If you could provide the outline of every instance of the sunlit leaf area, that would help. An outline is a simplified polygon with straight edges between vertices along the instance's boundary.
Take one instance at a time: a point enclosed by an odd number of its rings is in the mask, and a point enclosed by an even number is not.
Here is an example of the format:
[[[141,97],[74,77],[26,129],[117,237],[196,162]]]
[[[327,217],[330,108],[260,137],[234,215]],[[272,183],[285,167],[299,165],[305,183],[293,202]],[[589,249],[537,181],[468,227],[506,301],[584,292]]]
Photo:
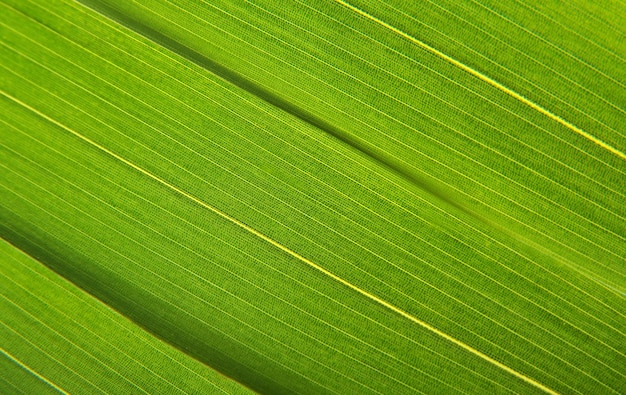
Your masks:
[[[0,0],[0,394],[533,394],[626,394],[626,3],[622,0],[12,0]]]

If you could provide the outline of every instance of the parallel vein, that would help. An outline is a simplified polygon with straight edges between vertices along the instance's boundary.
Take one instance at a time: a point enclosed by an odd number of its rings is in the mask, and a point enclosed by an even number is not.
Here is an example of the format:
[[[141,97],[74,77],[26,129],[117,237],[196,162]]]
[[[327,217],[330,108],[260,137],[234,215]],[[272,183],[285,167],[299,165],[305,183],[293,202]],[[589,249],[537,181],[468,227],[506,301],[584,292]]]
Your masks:
[[[549,388],[530,377],[516,371],[476,349],[456,339],[434,327],[378,297],[348,282],[296,252],[279,243],[244,223],[171,184],[122,157],[103,146],[51,118],[25,103],[1,90],[2,95],[70,133],[107,154],[164,186],[181,195],[256,236],[336,281],[371,300],[383,306],[418,325],[432,332],[454,344],[522,380],[550,394],[557,394],[557,392]]]
[[[462,63],[427,44],[364,11],[342,0],[334,0],[337,2],[364,17],[376,23],[381,25],[404,38],[467,72],[477,78],[489,84],[557,122],[576,133],[616,155],[626,161],[626,154],[576,126],[564,119],[505,86],[488,76]]]

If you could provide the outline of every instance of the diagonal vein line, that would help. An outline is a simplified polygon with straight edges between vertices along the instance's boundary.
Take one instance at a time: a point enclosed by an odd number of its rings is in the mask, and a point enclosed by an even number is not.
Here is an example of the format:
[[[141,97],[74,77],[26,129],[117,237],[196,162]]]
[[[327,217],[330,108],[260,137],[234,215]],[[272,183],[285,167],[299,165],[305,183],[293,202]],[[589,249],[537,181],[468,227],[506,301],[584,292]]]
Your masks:
[[[206,65],[200,62],[197,62],[197,59],[192,57],[188,57],[186,53],[177,52],[177,46],[181,45],[183,45],[175,42],[170,43],[174,47],[172,47],[165,45],[165,48],[169,49],[190,61],[194,62],[198,66],[213,73],[215,75],[221,79],[225,81],[233,84],[239,86],[237,81],[233,80],[231,80],[226,76],[222,75],[215,71],[210,68],[207,68]],[[108,25],[121,32],[124,34],[128,34],[125,31],[119,30],[119,25],[122,25],[133,30],[133,27],[129,25],[129,21],[122,20],[122,21],[114,19],[110,19],[108,18],[112,18],[106,14],[98,14],[104,16],[108,19],[114,24],[112,25]],[[161,42],[160,40],[161,38],[167,41],[167,42],[172,41],[165,37],[158,36],[152,37],[154,36],[147,35],[146,38],[150,39],[157,43],[157,44]],[[195,73],[200,76],[201,74],[196,70],[189,67],[188,65],[181,63],[177,60],[166,55],[170,59],[186,68],[187,69]],[[394,183],[394,185],[406,191],[419,199],[423,201],[423,199],[421,199],[411,191],[408,190],[400,185],[396,183]],[[188,87],[187,85],[183,83],[183,85],[187,88],[189,88],[202,95],[206,98],[209,99],[206,95],[193,88]],[[592,277],[589,277],[588,274],[583,274],[580,270],[576,269],[577,272],[586,276],[592,280],[592,281],[597,282],[597,280]],[[156,72],[160,72],[158,69],[154,69],[155,68],[135,57],[135,59],[136,59],[144,64],[148,67],[152,67]],[[133,55],[127,52],[120,48],[113,46],[115,48],[119,50],[123,53],[127,54],[133,57]],[[602,285],[602,286],[606,288],[611,290],[611,292],[615,292],[620,293],[617,291],[615,291],[615,289],[607,286],[606,284]],[[600,264],[600,262],[586,255],[584,256],[588,258],[599,264]],[[570,144],[569,145],[576,149],[580,151],[580,150],[581,149],[577,147]],[[270,114],[270,116],[272,116],[280,122],[284,122],[281,120]],[[331,167],[329,168],[332,172],[337,170]],[[246,86],[240,86],[242,89],[247,90]],[[136,41],[137,41],[137,39],[131,36],[127,36],[129,37]],[[425,201],[424,202],[437,209],[437,206],[433,206]],[[306,118],[301,118],[303,121],[308,122]],[[511,217],[499,211],[500,213],[505,215],[509,218],[512,218]],[[142,25],[142,29],[146,29],[147,27]],[[275,104],[268,100],[268,103],[275,105]],[[345,176],[347,176],[344,174],[339,172],[340,175]],[[119,14],[121,15],[116,15],[116,17],[120,17],[123,15]],[[443,212],[447,215],[451,215],[447,212]],[[550,237],[545,234],[542,233],[543,236]],[[522,256],[520,256],[524,259],[528,259],[526,257]],[[84,12],[83,8],[78,11]],[[249,122],[251,122],[250,121],[244,118],[241,118]],[[141,35],[143,30],[139,31],[138,31]],[[208,59],[204,58],[204,61],[209,61]],[[237,116],[241,116],[239,114],[233,113]],[[379,195],[378,196],[386,200],[388,200]],[[467,223],[461,222],[465,225],[469,225]],[[253,103],[249,102],[247,99],[243,99],[245,100],[252,104]],[[574,252],[581,253],[578,251],[574,250]],[[250,93],[252,93],[256,95],[255,91]],[[259,107],[253,104],[257,109]],[[13,49],[15,51],[21,54],[20,52]],[[594,297],[591,295],[587,294],[587,296],[589,296]],[[367,152],[363,152],[363,153],[367,155]],[[554,275],[554,273],[550,272],[550,274]],[[207,115],[201,114],[202,116],[206,116]],[[552,134],[550,134],[554,137],[557,137]],[[574,284],[568,283],[569,285],[573,285]],[[381,44],[380,42],[376,41],[377,43]],[[555,239],[551,238],[552,240],[556,241]],[[492,104],[497,105],[496,103],[492,103]],[[312,125],[318,127],[319,127],[314,124]],[[99,55],[95,55],[97,56],[101,58]],[[174,100],[178,100],[175,97]],[[311,175],[307,173],[306,173],[304,174]],[[80,68],[82,67],[78,66],[76,66]],[[293,114],[294,115],[298,116],[299,115]],[[582,151],[581,152],[585,153],[586,152]],[[406,211],[403,207],[402,209]],[[410,213],[408,213],[412,215],[414,214]],[[475,230],[477,229],[473,228],[471,228]],[[263,97],[259,96],[260,97],[263,99]],[[106,11],[110,11],[112,10],[108,10]],[[390,49],[392,48],[386,47]],[[142,82],[146,82],[144,81],[142,80]],[[228,110],[231,111],[232,114],[232,110]],[[458,220],[458,218],[454,219]],[[55,15],[57,14],[52,13]],[[288,84],[288,81],[284,81],[287,82]],[[358,119],[354,119],[357,120],[358,122]],[[371,192],[375,193],[374,191]],[[526,207],[521,206],[524,208]],[[581,237],[583,236],[578,235]],[[23,53],[22,56],[24,56]],[[394,204],[393,201],[392,204]],[[620,314],[619,311],[618,314]]]
[[[537,104],[486,75],[472,68],[427,44],[372,15],[342,0],[334,0],[338,3],[366,18],[384,27],[437,56],[454,65],[475,77],[487,83],[520,101],[535,110],[552,119],[574,132],[616,155],[622,159],[626,160],[626,154],[583,130],[566,120]]]
[[[128,260],[139,268],[157,276],[159,279],[169,283],[180,289],[181,292],[186,293],[193,297],[198,299],[200,297],[185,288],[183,288],[173,283],[169,280],[157,274],[139,263],[99,240],[74,227],[59,217],[52,214],[36,204],[20,195],[16,195],[18,196],[26,201],[31,205],[51,216],[65,225],[70,227],[74,230],[112,252],[121,257]],[[145,291],[157,299],[170,305],[184,314],[193,318],[231,339],[241,344],[245,347],[254,352],[260,354],[260,350],[246,345],[230,334],[222,331],[196,315],[194,313],[184,309],[168,300],[162,296],[156,294],[135,281],[132,280],[128,277],[123,278],[142,291]],[[31,226],[58,241],[63,242],[58,235],[47,231],[31,221],[25,220]],[[281,386],[279,383],[263,373],[243,363],[240,365],[251,369],[270,380],[279,386]],[[184,350],[175,344],[170,342],[167,342],[171,345],[177,347],[178,350],[195,359],[194,354],[189,352],[189,350]],[[129,299],[128,296],[118,293],[118,296],[120,296],[126,300],[138,306],[137,303]],[[31,342],[27,338],[25,340],[34,347],[49,355],[39,347]],[[82,378],[87,382],[95,386],[95,385],[76,372],[70,369],[73,373]],[[42,246],[35,242],[38,248],[42,248],[46,253],[51,251],[47,248]],[[84,271],[79,269],[80,273],[94,280],[94,278]],[[202,302],[212,308],[216,306],[210,303],[205,300],[201,299]],[[198,340],[197,336],[190,332],[186,333],[194,339]],[[66,367],[63,363],[50,356],[53,360]],[[173,322],[167,318],[163,319],[170,325]],[[3,188],[8,190],[15,195],[15,192],[3,186]],[[229,315],[229,313],[223,310],[217,309],[221,312]],[[22,336],[11,328],[7,327],[19,336]],[[264,332],[256,330],[261,334],[266,336],[268,335]],[[19,233],[14,228],[10,231]],[[59,255],[52,253],[57,259]],[[0,208],[7,208],[2,206],[0,201]],[[271,361],[276,362],[276,360],[270,358]],[[248,325],[254,330],[256,329],[252,326]],[[205,365],[210,368],[210,365],[206,364]],[[150,332],[154,334],[159,332]],[[106,393],[103,389],[101,392]],[[25,236],[22,232],[21,236]],[[197,359],[203,363],[201,359]],[[293,370],[288,367],[287,369]],[[239,322],[245,323],[239,320]],[[27,241],[32,242],[32,240]]]
[[[131,162],[112,151],[83,135],[79,133],[5,92],[0,91],[2,95],[70,133],[76,137],[93,146],[164,186],[192,201],[256,236],[334,280],[369,299],[452,343],[514,376],[542,390],[547,393],[556,395],[556,392],[535,380],[517,371],[455,338],[399,308],[345,280],[317,264],[237,219],[195,197]]]
[[[100,178],[149,204],[199,231],[230,247],[235,249],[250,258],[267,267],[265,262],[243,250],[237,248],[231,244],[209,232],[205,229],[191,223],[185,219],[141,196],[101,174],[100,174],[68,157],[62,153],[32,137],[31,138],[35,141],[50,149],[59,155],[88,171],[95,176]],[[355,310],[326,294],[295,278],[284,272],[271,269],[300,285],[330,301],[391,332],[398,336],[402,337],[418,346],[427,350],[455,364],[457,363],[436,351],[436,350],[428,348],[397,332],[381,323],[370,318]],[[124,212],[112,206],[108,203],[84,190],[77,185],[54,173],[47,169],[49,173],[54,175],[68,184],[78,188],[100,202],[112,208],[132,221],[173,242],[188,250],[202,259],[208,261],[209,258],[194,251],[188,247],[181,244]],[[276,295],[270,292],[265,291],[269,295],[283,302],[284,302],[334,329],[351,337],[353,336],[339,328],[325,321],[318,317],[307,312]],[[353,337],[358,341],[383,353],[385,352],[357,337]],[[498,383],[494,382],[471,369],[470,371],[498,385]],[[241,277],[237,277],[242,280],[258,288],[258,286]],[[412,365],[407,365],[419,372],[425,373]],[[388,355],[393,359],[403,363],[392,355]],[[23,134],[25,133],[10,125],[8,125]],[[465,369],[469,369],[464,365],[457,365]],[[31,162],[42,168],[42,166],[32,161]],[[51,194],[51,191],[45,191]]]
[[[432,26],[425,23],[414,16],[394,7],[389,4],[385,4],[386,6],[418,23],[432,30],[446,38],[465,48],[474,54],[501,69],[520,79],[534,89],[543,93],[576,111],[615,133],[620,134],[617,130],[581,108],[556,95],[548,89],[540,86],[503,64],[485,55],[469,45],[450,36]],[[543,62],[512,45],[506,41],[497,37],[483,28],[470,21],[456,13],[430,0],[426,0],[431,4],[447,14],[485,35],[491,40],[497,42],[514,51],[521,56],[526,58],[573,84],[597,97],[596,93],[591,92],[586,88],[582,86]]]
[[[135,357],[100,335],[93,330],[85,326],[62,310],[58,307],[43,299],[26,286],[17,281],[10,276],[4,273],[0,273],[0,276],[4,278],[27,293],[31,298],[36,300],[45,305],[47,309],[55,311],[96,338],[100,341],[112,347],[119,353],[124,355],[134,362],[138,364],[141,368],[162,380],[180,392],[185,394],[185,391],[156,372]],[[6,298],[4,295],[0,295],[6,299],[28,315],[51,331],[57,334],[77,348],[109,368],[117,374],[121,376],[120,372],[116,369],[111,367],[92,353],[80,346],[74,343],[71,338],[67,338],[26,309],[25,309],[10,298]],[[8,256],[13,264],[18,264],[25,268],[31,269],[13,256]],[[137,380],[128,380],[132,385],[137,386]],[[28,256],[23,251],[19,250],[23,255]],[[141,391],[145,392],[144,388],[138,387]],[[214,384],[207,380],[207,383]],[[12,244],[7,242],[10,245],[15,248]]]
[[[547,153],[522,141],[514,136],[509,134],[482,118],[461,108],[448,100],[439,96],[432,92],[419,86],[388,69],[370,61],[355,53],[349,49],[335,43],[300,25],[278,15],[270,10],[250,2],[251,5],[276,18],[292,26],[306,34],[310,34],[319,40],[343,52],[377,70],[388,75],[393,78],[398,80],[449,106],[501,134],[508,137],[530,149],[563,166],[585,178],[612,192],[626,197],[622,192],[611,189],[611,186],[602,184],[599,180],[588,176]],[[338,20],[331,15],[326,14],[312,7],[305,3],[300,3],[305,7],[321,15],[321,16],[350,29],[351,27]],[[425,24],[423,25],[441,34],[445,34]],[[461,45],[465,45],[446,35],[448,39],[452,40]],[[361,32],[353,28],[351,30],[358,34]],[[531,81],[523,80],[532,85]],[[409,14],[403,13],[403,14],[412,18]],[[588,113],[584,113],[584,115],[591,117]],[[501,65],[493,63],[501,67]]]
[[[348,238],[349,241],[356,244],[357,245],[362,248],[364,248],[364,247],[357,243],[355,243],[355,241]],[[421,259],[408,251],[407,251],[403,249],[406,252],[412,255],[419,260],[421,260]],[[503,306],[499,303],[495,301],[493,302],[499,305],[510,311],[507,307]],[[384,260],[393,265],[393,264],[384,258],[379,256],[380,259]],[[543,328],[540,326],[534,323],[532,323],[540,328],[540,329],[545,330],[545,328]],[[490,299],[488,296],[484,295],[479,291],[475,291],[482,295],[487,297]],[[289,204],[281,200],[282,203],[285,204],[290,207]],[[211,159],[204,157],[202,157],[206,160],[211,161]],[[396,247],[401,249],[403,248],[391,243]],[[267,193],[267,191],[262,190],[264,189],[258,189],[265,193]],[[487,277],[493,281],[495,281],[491,277],[487,276]],[[461,281],[454,277],[450,277],[453,278],[457,281]],[[503,326],[505,329],[510,330],[510,328]],[[495,321],[498,325],[502,326],[503,325],[499,323]],[[236,177],[240,177],[238,175],[234,174],[232,174]],[[318,221],[310,217],[308,217],[314,221]],[[572,326],[576,327],[578,330],[582,330],[574,325]],[[276,198],[276,197],[270,194],[269,194],[271,197]],[[571,325],[573,325],[572,324],[565,320],[564,321],[566,322]],[[515,314],[519,316],[519,314],[515,312],[512,312]],[[522,318],[528,321],[528,319],[520,316]],[[497,283],[503,286],[505,285],[503,285],[496,281],[496,284]],[[243,160],[246,161],[245,159],[240,158],[237,156],[238,158]],[[549,333],[553,335],[550,331],[546,331]],[[452,259],[457,260],[456,258],[452,257]],[[483,273],[479,272],[479,274],[484,275]],[[437,291],[442,292],[441,290],[437,289]],[[383,238],[385,241],[389,242],[389,241]],[[444,252],[446,255],[450,256],[450,255]],[[449,274],[447,274],[443,273],[447,276],[449,276]],[[549,311],[548,312],[550,314],[554,314]],[[181,126],[187,127],[186,126],[181,124]],[[582,329],[583,333],[587,333],[583,330]],[[604,343],[597,339],[596,340],[597,340],[604,344]],[[192,150],[192,152],[196,153],[197,154],[196,152]],[[493,321],[492,319],[488,317],[488,319],[492,320]],[[255,188],[258,188],[258,186],[255,186]],[[517,333],[513,332],[514,333],[519,336]],[[349,200],[350,198],[346,196]],[[339,235],[343,237],[345,236],[341,235]],[[439,271],[441,270],[437,269],[435,269]],[[131,117],[135,117],[133,116],[131,115]],[[48,170],[46,169],[46,171],[50,171]],[[465,285],[465,284],[461,282],[461,283]],[[530,302],[534,304],[536,303]],[[417,279],[420,280],[421,282],[421,279]],[[504,287],[507,288],[508,290],[508,287]],[[513,292],[515,291],[510,290]],[[556,316],[559,318],[561,317]],[[528,342],[528,339],[524,339],[527,340]],[[572,344],[567,343],[570,345]],[[61,179],[63,179],[62,176]],[[79,187],[78,187],[79,189],[81,188]],[[470,288],[472,289],[471,286]],[[573,306],[576,307],[578,306]],[[2,122],[1,120],[0,122]],[[53,172],[52,174],[54,174]],[[322,248],[324,248],[323,246]],[[526,299],[525,297],[524,299]],[[595,337],[593,338],[595,339]]]
[[[416,279],[418,279],[419,281],[423,282],[423,280],[416,277]],[[436,288],[435,288],[438,292],[443,292],[440,290]],[[469,307],[470,309],[474,310],[471,306],[468,306],[466,305],[467,307]],[[189,173],[195,177],[198,177],[192,173]],[[509,330],[510,331],[510,329],[505,327],[505,329]],[[487,317],[488,319],[493,320],[491,318]],[[524,339],[524,340],[529,341],[528,339]],[[503,326],[502,325],[498,323],[498,325]],[[273,219],[271,217],[268,217],[268,218]],[[159,155],[158,153],[155,152],[156,154]],[[344,259],[340,257],[340,259]],[[430,286],[432,287],[432,285],[429,285]],[[531,342],[533,345],[534,343]],[[238,199],[235,197],[235,199]],[[369,273],[366,273],[366,274],[369,274]],[[89,215],[88,213],[87,215]],[[350,264],[350,262],[348,262]],[[512,332],[515,333],[515,332]],[[154,151],[153,152],[154,152]],[[29,161],[30,161],[30,160]],[[45,189],[44,189],[45,190]],[[231,195],[232,196],[232,195]],[[323,248],[323,247],[322,248]],[[428,285],[428,284],[427,285]],[[444,293],[445,294],[445,293]],[[495,322],[495,321],[494,321]],[[496,323],[497,323],[497,322]],[[493,343],[492,343],[493,344]],[[531,365],[532,366],[532,365]]]
[[[54,389],[62,394],[69,395],[68,393],[57,385],[28,366],[19,360],[7,351],[0,346],[0,353],[6,357],[14,363],[18,365]]]
[[[612,82],[626,89],[626,87],[623,83],[608,75],[583,59],[577,56],[573,53],[560,47],[550,40],[518,23],[514,20],[510,18],[504,13],[499,12],[495,9],[486,6],[474,0],[469,0],[472,2],[502,20],[506,21],[506,23],[512,25],[530,35],[534,37],[568,57],[592,70]],[[626,112],[622,109],[605,99],[590,91],[588,92],[598,97],[609,105],[621,112]]]
[[[114,325],[128,334],[128,337],[132,337],[154,350],[201,380],[218,389],[224,391],[220,388],[206,376],[200,374],[185,364],[163,351],[157,348],[142,336],[117,321],[107,314],[104,314],[107,322]],[[100,314],[101,310],[72,292],[63,285],[54,281],[15,257],[10,257],[13,262],[28,270],[31,274],[35,275],[42,281],[48,283],[64,295],[69,296],[83,307]],[[9,280],[16,284],[30,295],[52,308],[88,331],[119,350],[115,345],[98,335],[92,330],[87,328],[63,311],[46,301],[42,299],[30,290],[19,284],[10,278]],[[185,391],[158,374],[131,355],[127,354],[124,350],[120,350],[147,370],[153,373],[184,393]],[[4,242],[19,252],[21,256],[29,258],[39,262],[36,258],[7,240],[0,238]],[[88,294],[91,301],[95,301],[99,307],[104,307],[107,311],[111,310],[110,306],[91,294]],[[113,310],[114,315],[120,314],[117,311]],[[231,381],[236,381],[232,377],[228,377]],[[39,244],[38,248],[43,248]],[[68,282],[74,286],[74,283]],[[244,385],[237,381],[236,383]]]
[[[64,361],[60,360],[49,353],[33,342],[29,336],[25,336],[14,328],[2,321],[0,321],[0,326],[1,326],[7,329],[26,343],[43,354],[50,359],[85,382],[92,386],[103,394],[108,395],[106,391],[82,375],[78,372],[67,365]],[[63,391],[64,394],[69,394],[65,391]],[[81,388],[85,388],[82,385]]]
[[[81,351],[81,353],[93,360],[118,376],[145,394],[149,395],[149,393],[137,383],[134,382],[110,365],[100,358],[79,345],[62,333],[51,327],[31,312],[27,310],[15,301],[0,293],[0,297],[4,299],[40,325],[59,337],[74,348]],[[7,276],[1,275],[3,277]]]
[[[75,0],[79,4],[84,5],[109,19],[117,25],[122,25],[173,52],[183,57],[226,81],[239,87],[275,106],[328,133],[353,148],[370,157],[410,183],[428,192],[439,199],[453,205],[468,214],[484,222],[484,218],[460,203],[455,199],[448,198],[441,188],[429,178],[433,176],[425,172],[423,176],[412,171],[414,167],[404,160],[394,157],[361,139],[351,136],[320,118],[309,113],[279,97],[274,93],[254,84],[211,60],[199,54],[180,43],[154,31],[145,25],[138,25],[136,21],[129,21],[121,14],[108,8],[104,12],[99,8],[92,8],[92,0]],[[491,191],[523,209],[552,223],[568,232],[572,233],[601,248],[611,254],[616,255],[612,251],[600,246],[577,233],[536,212],[531,209],[516,202],[473,179],[468,178],[474,183]],[[601,265],[601,262],[571,247],[536,229],[531,229],[576,253]],[[606,288],[621,295],[616,289],[600,282],[587,273],[583,273],[579,267],[568,264],[568,266]],[[455,191],[460,193],[479,203],[484,204],[465,192],[449,184],[443,183],[442,186],[450,187]],[[493,209],[527,228],[531,227],[490,205],[488,208]],[[377,129],[359,119],[353,117],[339,109],[339,111],[378,133]],[[541,249],[542,254],[553,254],[553,250]],[[424,156],[429,160],[434,160],[433,158],[420,152],[416,151],[420,155]],[[414,151],[416,150],[397,140],[393,140]],[[290,86],[298,88],[286,80],[277,77]],[[155,12],[146,7],[136,4],[148,11],[153,13]],[[536,245],[523,241],[523,242],[535,249]],[[230,54],[246,62],[248,61],[232,53]],[[467,179],[467,175],[461,174],[457,170],[451,169]],[[449,166],[435,160],[439,164],[449,169]],[[205,38],[192,33],[202,40]],[[225,34],[233,35],[217,28]],[[269,53],[264,52],[267,56],[274,56]],[[401,121],[403,125],[415,130]],[[579,147],[573,146],[572,147],[580,151]],[[170,24],[174,22],[165,18]],[[306,71],[295,68],[306,74]],[[114,17],[110,17],[110,13],[114,13]],[[486,222],[490,226],[494,225],[490,222]],[[488,170],[495,171],[488,166]],[[359,100],[349,95],[352,99]],[[370,106],[375,111],[380,111]],[[267,71],[261,68],[260,71]],[[513,233],[514,237],[519,236]],[[68,22],[76,26],[73,22]],[[189,31],[181,26],[177,26]],[[521,186],[525,189],[529,188]]]

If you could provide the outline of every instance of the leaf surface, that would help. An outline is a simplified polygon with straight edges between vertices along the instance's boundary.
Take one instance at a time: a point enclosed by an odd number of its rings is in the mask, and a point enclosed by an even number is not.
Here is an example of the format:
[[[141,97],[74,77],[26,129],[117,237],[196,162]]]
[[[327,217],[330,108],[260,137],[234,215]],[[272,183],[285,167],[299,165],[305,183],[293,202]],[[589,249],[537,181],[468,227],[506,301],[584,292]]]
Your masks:
[[[262,393],[558,392],[617,393],[626,375],[624,159],[623,49],[610,33],[578,37],[576,28],[594,29],[605,16],[584,2],[570,6],[598,16],[582,22],[545,5],[431,2],[423,9],[403,3],[143,1],[3,1],[0,7],[0,125],[0,236],[34,258],[50,279],[70,287],[68,281],[134,322],[143,339],[207,374],[228,391],[244,391],[203,365]],[[124,382],[117,358],[95,370],[72,353],[84,374],[110,367],[106,392],[123,393],[128,383],[153,393],[139,373]],[[17,340],[2,340],[6,363],[16,352]],[[3,260],[6,281],[13,282],[15,266]],[[65,378],[75,392],[90,392],[75,379]],[[187,376],[177,381],[190,386],[205,385]],[[60,318],[49,327],[65,334],[66,329]],[[97,350],[101,349],[76,332],[76,338]],[[32,320],[45,318],[33,307]],[[103,334],[101,340],[125,348]],[[127,344],[145,350],[133,339]],[[537,15],[548,27],[533,22]],[[61,369],[51,362],[44,369]]]

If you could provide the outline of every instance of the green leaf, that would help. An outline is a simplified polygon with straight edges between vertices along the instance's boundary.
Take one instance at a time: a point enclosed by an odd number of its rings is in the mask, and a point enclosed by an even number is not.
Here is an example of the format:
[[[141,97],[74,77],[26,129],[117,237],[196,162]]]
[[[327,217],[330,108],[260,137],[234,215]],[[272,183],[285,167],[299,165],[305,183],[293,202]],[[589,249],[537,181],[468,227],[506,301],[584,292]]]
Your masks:
[[[386,2],[145,0],[141,2],[108,0],[3,0],[0,8],[0,235],[3,241],[0,265],[1,387],[4,392],[136,393],[206,392],[315,393],[620,393],[626,376],[626,222],[625,201],[626,49],[621,21],[626,11],[618,1],[601,8],[585,0],[568,4],[477,1]]]
[[[0,247],[2,262],[0,269],[2,325],[0,329],[4,345],[12,350],[0,349],[3,393],[75,393],[79,392],[154,393],[246,393],[250,392],[151,335],[116,312],[7,243],[2,240]]]

